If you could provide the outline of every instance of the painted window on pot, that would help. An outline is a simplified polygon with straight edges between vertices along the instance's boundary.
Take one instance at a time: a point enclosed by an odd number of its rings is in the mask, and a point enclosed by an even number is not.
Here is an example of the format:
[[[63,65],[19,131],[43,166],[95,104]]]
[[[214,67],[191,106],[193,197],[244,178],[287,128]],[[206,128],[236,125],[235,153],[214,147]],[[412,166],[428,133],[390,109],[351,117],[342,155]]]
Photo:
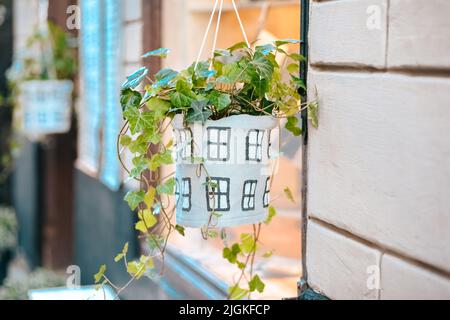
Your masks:
[[[267,155],[268,159],[272,159],[272,130],[268,130],[268,140]]]
[[[230,158],[230,148],[231,132],[231,128],[217,127],[207,127],[207,154],[208,160],[213,161],[220,161],[227,162]]]
[[[175,194],[177,206],[181,203],[182,207],[182,210],[186,212],[190,212],[192,208],[192,189],[191,178],[182,178],[181,183],[181,185],[179,179],[176,179],[176,189]]]
[[[244,211],[248,211],[255,210],[255,199],[257,183],[257,180],[249,180],[244,183],[243,191],[242,204],[242,210]]]
[[[265,186],[263,198],[263,207],[265,208],[269,207],[270,203],[270,186],[271,180],[269,176],[266,181]]]
[[[230,179],[228,178],[212,177],[206,181],[206,192],[208,211],[222,211],[222,212],[230,210]]]
[[[263,130],[258,130],[254,129],[256,130],[250,130],[246,138],[246,160],[248,161],[252,161],[261,162],[262,160],[262,156],[264,132]]]
[[[176,148],[177,152],[176,151],[177,161],[180,157],[180,159],[185,160],[191,159],[193,156],[193,136],[192,132],[188,127],[187,129],[177,130],[177,144]]]

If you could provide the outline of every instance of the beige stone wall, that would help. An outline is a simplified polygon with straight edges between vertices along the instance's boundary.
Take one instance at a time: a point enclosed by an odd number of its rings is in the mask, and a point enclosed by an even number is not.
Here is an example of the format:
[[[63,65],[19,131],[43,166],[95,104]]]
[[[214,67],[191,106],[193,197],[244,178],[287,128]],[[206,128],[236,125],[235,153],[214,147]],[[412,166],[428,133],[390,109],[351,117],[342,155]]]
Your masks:
[[[321,106],[319,130],[311,129],[308,154],[309,172],[308,203],[309,224],[308,228],[307,261],[310,286],[333,299],[397,299],[401,298],[450,299],[450,16],[450,2],[445,0],[335,0],[329,1],[312,1],[310,16],[310,59],[309,86],[312,92],[317,87]],[[379,273],[380,286],[374,277]]]

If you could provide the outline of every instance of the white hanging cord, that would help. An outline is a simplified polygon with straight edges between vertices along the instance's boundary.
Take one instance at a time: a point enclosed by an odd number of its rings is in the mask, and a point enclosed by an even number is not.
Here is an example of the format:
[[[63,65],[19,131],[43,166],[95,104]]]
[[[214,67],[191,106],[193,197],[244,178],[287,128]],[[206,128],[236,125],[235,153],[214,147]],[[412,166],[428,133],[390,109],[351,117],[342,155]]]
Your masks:
[[[243,35],[245,39],[246,45],[247,43],[248,48],[251,48],[251,46],[250,44],[246,33],[241,19],[236,5],[235,0],[232,0],[232,2],[237,18]]]
[[[204,35],[203,38],[202,42],[196,61],[194,69],[194,73],[196,70],[201,57],[201,55],[204,49],[206,42],[212,23],[218,3],[219,0],[215,0],[214,6],[211,14],[209,22]]]
[[[194,68],[194,72],[197,68],[199,63],[206,44],[207,38],[212,25],[216,10],[220,0],[215,0],[213,9],[210,17],[209,22],[202,40],[202,42],[196,61]],[[224,0],[221,0],[220,5],[218,12],[218,16],[216,28],[212,50],[212,58],[214,58],[214,54],[216,49],[217,41],[219,32]],[[249,41],[236,5],[235,0],[232,0],[233,7],[235,12],[244,38],[248,48],[251,48]],[[210,67],[211,69],[212,63]]]
[[[213,63],[212,59],[214,58],[214,55],[216,48],[218,37],[220,26],[222,12],[224,0],[221,0],[218,15],[216,29],[214,37],[212,50],[211,59],[210,70],[212,67]]]
[[[53,45],[50,31],[48,25],[48,18],[49,0],[38,0],[39,22],[39,31],[42,35],[44,39],[43,47],[41,52],[43,61],[47,70],[49,78],[53,79],[57,78],[56,70],[53,61]]]

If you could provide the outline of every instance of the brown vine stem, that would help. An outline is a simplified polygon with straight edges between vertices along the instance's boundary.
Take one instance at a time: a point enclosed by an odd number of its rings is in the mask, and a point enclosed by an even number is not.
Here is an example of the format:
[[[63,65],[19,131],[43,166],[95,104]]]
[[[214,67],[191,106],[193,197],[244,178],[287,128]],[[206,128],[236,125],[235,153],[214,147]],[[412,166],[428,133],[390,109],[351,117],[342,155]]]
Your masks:
[[[251,277],[250,281],[252,279],[253,271],[253,267],[256,254],[257,247],[257,243],[259,242],[261,228],[262,224],[259,224],[257,229],[255,224],[254,226],[253,224],[254,234],[254,243],[252,249],[248,255],[247,254],[246,260],[244,264],[245,267],[242,270],[240,276],[236,282],[235,283],[232,290],[229,293],[227,299],[230,300],[234,293],[236,289],[239,285],[242,280],[242,279],[246,277],[245,273],[250,264],[250,273]],[[249,293],[249,298],[250,296],[250,291]]]

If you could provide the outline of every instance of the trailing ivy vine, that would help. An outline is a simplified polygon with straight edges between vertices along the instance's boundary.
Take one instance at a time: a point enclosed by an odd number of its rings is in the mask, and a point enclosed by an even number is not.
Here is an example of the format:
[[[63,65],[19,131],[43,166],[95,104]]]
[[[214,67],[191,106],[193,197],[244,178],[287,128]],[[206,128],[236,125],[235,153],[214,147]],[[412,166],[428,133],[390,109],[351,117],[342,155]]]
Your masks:
[[[106,276],[106,266],[102,265],[95,277],[96,284],[111,284],[119,294],[133,281],[140,278],[155,268],[154,258],[161,259],[164,270],[164,257],[170,235],[175,232],[185,236],[185,228],[174,223],[175,205],[172,200],[175,193],[176,181],[173,174],[161,176],[160,168],[174,164],[173,154],[173,141],[164,141],[163,137],[171,127],[171,121],[176,114],[182,114],[186,125],[195,122],[220,119],[234,115],[245,114],[257,116],[269,116],[286,120],[285,128],[295,136],[301,136],[302,130],[298,116],[302,110],[307,110],[313,127],[318,125],[318,101],[302,102],[298,91],[306,88],[299,77],[299,63],[305,58],[296,53],[289,54],[282,47],[288,44],[299,44],[297,40],[286,39],[249,49],[244,42],[238,43],[227,49],[216,50],[212,59],[193,64],[180,72],[168,68],[161,70],[153,77],[149,77],[147,68],[141,68],[128,77],[122,88],[121,103],[125,122],[117,141],[118,156],[130,178],[139,182],[143,189],[129,192],[124,198],[131,210],[136,211],[138,220],[135,227],[147,244],[148,252],[137,261],[127,261],[128,243],[115,258],[116,263],[122,261],[131,277],[130,282],[120,288],[112,283]],[[238,279],[229,287],[228,299],[241,299],[249,296],[254,292],[263,292],[265,288],[264,280],[254,271],[254,263],[261,245],[260,236],[263,224],[253,225],[253,232],[240,235],[238,242],[224,246],[222,257],[237,269]],[[226,243],[226,232],[208,224],[201,229],[204,239],[220,237]],[[132,168],[126,168],[121,157],[126,148],[133,155]],[[143,57],[155,56],[165,58],[170,50],[162,48],[146,53]],[[270,205],[266,225],[276,216],[276,209]],[[202,159],[191,159],[203,170],[207,173],[207,166]],[[294,201],[292,193],[287,187],[285,193],[289,200]],[[285,64],[279,66],[277,59],[280,55],[284,57]],[[287,80],[282,79],[285,69],[290,76]],[[265,252],[262,257],[269,258],[273,253]],[[215,187],[212,182],[208,182],[210,189]],[[220,218],[214,211],[209,214]]]

